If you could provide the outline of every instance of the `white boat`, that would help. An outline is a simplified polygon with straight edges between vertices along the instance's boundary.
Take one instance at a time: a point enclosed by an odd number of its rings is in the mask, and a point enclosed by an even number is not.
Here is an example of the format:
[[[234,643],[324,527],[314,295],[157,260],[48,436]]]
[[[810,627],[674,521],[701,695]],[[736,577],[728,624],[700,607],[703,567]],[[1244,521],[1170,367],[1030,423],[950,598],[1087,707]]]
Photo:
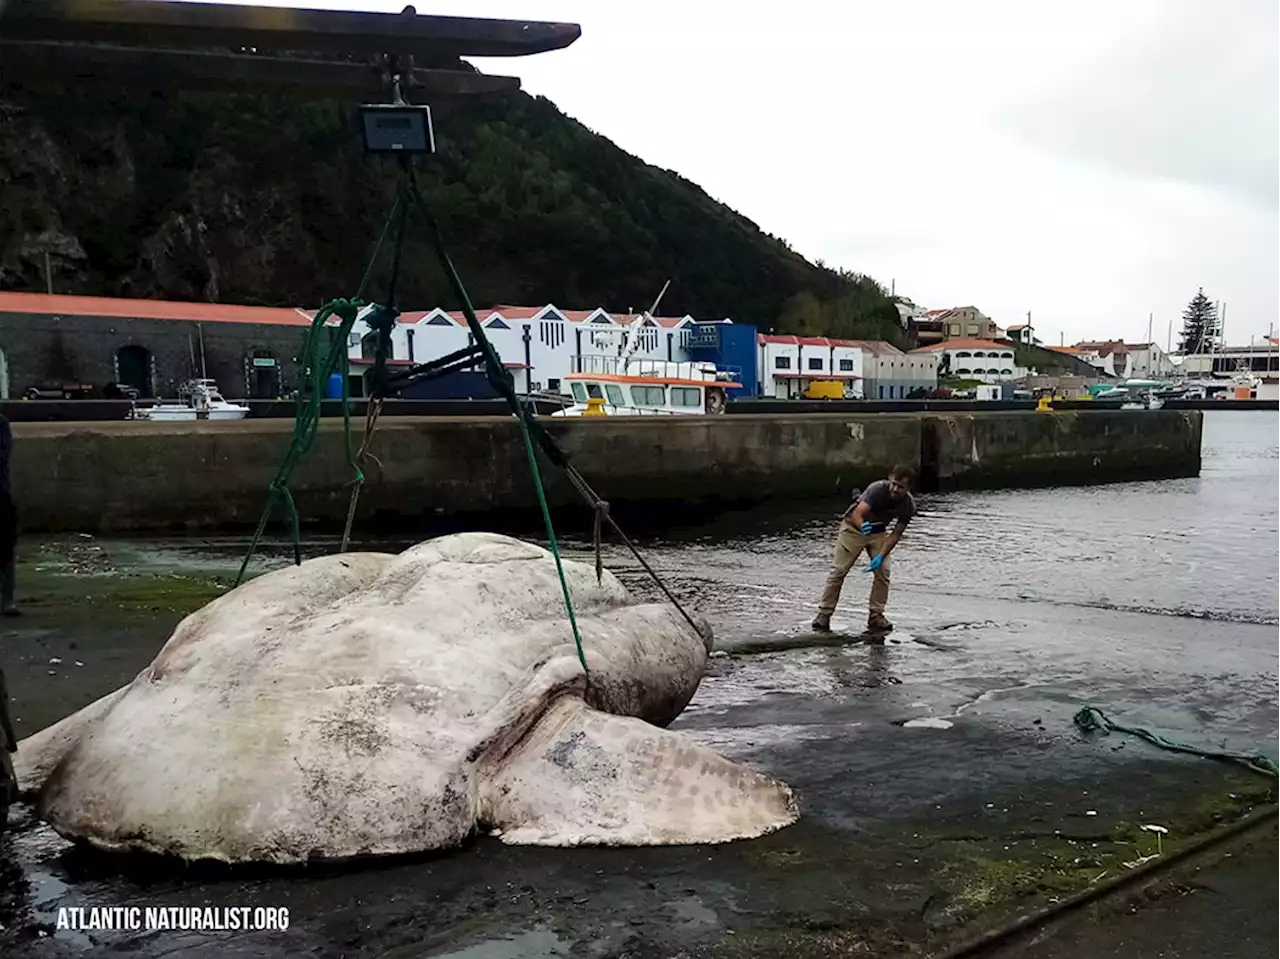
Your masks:
[[[173,403],[162,402],[148,408],[133,408],[133,418],[157,422],[193,421],[200,420],[241,420],[249,413],[249,407],[227,401],[211,380],[196,380],[179,393],[186,393],[186,399]]]
[[[742,388],[728,373],[717,370],[713,363],[647,360],[629,361],[607,356],[582,356],[574,363],[582,369],[565,377],[574,399],[573,405],[551,413],[552,417],[572,417],[588,415],[624,416],[684,415],[723,414],[729,390]]]
[[[1140,394],[1134,399],[1123,402],[1120,408],[1123,410],[1157,410],[1162,408],[1164,404],[1164,400],[1156,395],[1152,391],[1148,390]]]
[[[1126,380],[1120,389],[1121,409],[1132,410],[1154,410],[1161,409],[1165,401],[1155,392],[1165,385],[1159,380],[1130,378]]]
[[[552,413],[552,417],[688,415],[719,414],[724,412],[728,390],[742,388],[741,384],[734,381],[730,372],[718,370],[714,363],[670,361],[634,358],[646,320],[652,315],[650,310],[633,321],[618,355],[585,355],[574,358],[574,371],[564,378],[573,396],[573,405]]]

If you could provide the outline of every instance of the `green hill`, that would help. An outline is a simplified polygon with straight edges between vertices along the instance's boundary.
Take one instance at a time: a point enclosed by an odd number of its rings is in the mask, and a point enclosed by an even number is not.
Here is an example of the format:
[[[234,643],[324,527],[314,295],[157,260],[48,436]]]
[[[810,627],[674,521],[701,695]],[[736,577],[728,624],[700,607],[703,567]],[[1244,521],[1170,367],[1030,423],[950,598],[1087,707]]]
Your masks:
[[[352,293],[393,198],[395,163],[363,155],[350,104],[211,94],[140,94],[96,86],[65,91],[6,91],[0,103],[0,184],[6,198],[0,216],[0,289],[44,291],[46,253],[57,292],[308,306]],[[455,261],[476,305],[553,302],[569,307],[646,308],[669,278],[661,312],[734,319],[784,331],[904,339],[895,311],[883,288],[865,277],[838,274],[809,262],[681,176],[646,164],[563,114],[549,101],[520,93],[436,110],[437,155],[419,163],[421,182],[447,237]],[[399,301],[405,308],[454,303],[420,233],[407,247]]]

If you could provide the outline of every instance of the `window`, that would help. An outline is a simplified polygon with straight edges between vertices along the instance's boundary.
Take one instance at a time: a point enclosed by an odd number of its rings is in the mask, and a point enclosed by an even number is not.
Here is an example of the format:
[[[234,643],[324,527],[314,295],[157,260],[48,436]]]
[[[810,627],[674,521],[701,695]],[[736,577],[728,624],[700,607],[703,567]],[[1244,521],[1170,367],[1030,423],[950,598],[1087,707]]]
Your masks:
[[[639,407],[660,407],[665,405],[665,388],[658,386],[631,386],[631,393],[634,404]]]
[[[625,405],[624,397],[621,388],[613,384],[605,384],[605,388],[609,403],[613,406],[620,407]]]
[[[999,354],[999,358],[1006,359],[1013,359],[1013,354],[1009,352],[1003,352]],[[994,352],[991,356],[995,356]]]
[[[961,328],[959,324],[950,324],[948,327],[948,336],[957,337],[960,335]]]
[[[882,399],[884,398],[885,387],[882,384],[879,388],[879,398]]]
[[[688,408],[694,408],[702,405],[701,396],[701,390],[695,387],[671,387],[671,401],[673,406]]]
[[[841,359],[838,361],[839,365],[839,371],[844,372],[852,372],[853,368],[853,359]]]
[[[808,360],[808,369],[811,371],[821,371],[823,366],[822,359],[821,357],[810,357]]]
[[[955,372],[959,375],[969,375],[972,371],[968,368],[958,368]]]
[[[966,335],[977,336],[979,333],[979,329],[978,325],[974,324],[969,324],[966,329]]]
[[[1004,375],[1012,375],[1012,370],[1010,369],[1004,369],[1000,372]]]
[[[588,397],[592,399],[603,399],[603,393],[600,385],[596,383],[588,383],[586,385]]]
[[[353,332],[349,334],[348,343],[350,347],[358,347],[361,343],[361,334],[357,332]]]
[[[791,368],[791,358],[788,356],[779,356],[775,358],[775,369],[783,370],[787,370]]]
[[[488,323],[486,327],[488,329],[510,329],[507,323],[500,318],[495,318]]]
[[[968,358],[974,355],[967,351],[960,351],[955,354],[957,358]]]
[[[571,388],[575,399],[578,403],[585,404],[588,398],[584,384],[575,380],[571,385]]]

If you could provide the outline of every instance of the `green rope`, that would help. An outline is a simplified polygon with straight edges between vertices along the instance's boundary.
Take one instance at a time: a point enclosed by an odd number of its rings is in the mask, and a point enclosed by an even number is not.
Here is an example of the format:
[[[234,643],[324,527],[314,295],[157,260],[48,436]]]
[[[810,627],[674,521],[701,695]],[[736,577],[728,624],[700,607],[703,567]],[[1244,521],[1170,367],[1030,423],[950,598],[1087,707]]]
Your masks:
[[[234,584],[240,586],[250,560],[257,550],[276,501],[283,500],[293,539],[295,564],[301,564],[301,543],[300,520],[289,482],[300,458],[313,447],[321,417],[324,388],[328,378],[336,370],[340,372],[343,380],[343,410],[348,464],[360,475],[351,449],[347,383],[348,367],[346,347],[347,338],[363,303],[359,300],[339,300],[331,301],[318,311],[307,333],[299,359],[305,379],[301,385],[289,449],[269,486],[267,502]],[[327,355],[323,350],[323,338],[329,331],[326,322],[335,314],[341,318],[337,336],[331,338]]]
[[[336,372],[341,374],[345,456],[359,484],[365,479],[352,448],[350,415],[348,337],[360,310],[366,305],[364,298],[383,244],[394,221],[399,227],[396,239],[396,264],[398,269],[406,211],[402,206],[402,197],[398,195],[377,239],[354,299],[333,299],[318,311],[305,335],[298,359],[300,378],[291,443],[275,477],[269,485],[267,501],[235,581],[237,587],[241,584],[250,561],[257,550],[277,499],[283,500],[292,535],[295,566],[301,564],[301,541],[300,520],[289,482],[299,460],[313,445],[321,416],[323,399],[329,377]],[[322,349],[324,337],[330,332],[326,321],[335,314],[342,320],[335,334],[329,336],[329,349],[326,355]]]
[[[470,330],[483,354],[488,379],[504,396],[518,421],[546,533],[555,562],[578,657],[586,675],[590,676],[582,641],[547,501],[529,424],[530,412],[518,402],[510,374],[504,367],[479,322],[468,294],[445,248],[438,225],[419,192],[410,166],[406,162],[405,167],[410,186],[410,198],[425,222],[437,257],[455,295],[460,301]]]
[[[1280,778],[1280,769],[1275,760],[1261,754],[1252,756],[1245,754],[1206,749],[1170,740],[1141,727],[1128,727],[1115,723],[1096,707],[1088,706],[1078,711],[1073,718],[1074,724],[1086,733],[1097,730],[1107,734],[1113,731],[1137,736],[1163,749],[1197,755],[1205,758],[1238,763],[1260,774]]]

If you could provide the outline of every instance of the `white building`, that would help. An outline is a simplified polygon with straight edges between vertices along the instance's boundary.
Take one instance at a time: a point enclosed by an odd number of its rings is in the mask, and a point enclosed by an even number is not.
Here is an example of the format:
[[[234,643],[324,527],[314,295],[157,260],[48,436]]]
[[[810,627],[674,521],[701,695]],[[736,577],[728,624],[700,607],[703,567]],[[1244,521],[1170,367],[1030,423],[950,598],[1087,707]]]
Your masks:
[[[1072,347],[1049,347],[1054,350],[1072,355],[1087,362],[1104,375],[1119,378],[1156,378],[1172,376],[1179,370],[1173,358],[1155,343],[1127,344],[1120,340],[1085,342],[1079,343]]]
[[[1155,342],[1137,344],[1129,344],[1127,348],[1129,353],[1132,376],[1144,378],[1162,378],[1174,375],[1178,369],[1171,356]]]
[[[931,390],[937,387],[938,358],[928,354],[904,352],[888,342],[763,334],[758,337],[760,351],[759,366],[763,395],[774,398],[794,399],[803,397],[814,381],[844,381],[846,397],[873,400],[902,399],[919,390]]]
[[[1011,381],[1027,375],[1028,370],[1015,366],[1013,345],[980,339],[949,339],[912,351],[916,354],[933,354],[939,357],[936,375],[948,375],[955,378],[991,383]]]
[[[646,318],[633,314],[611,314],[602,309],[586,311],[564,310],[550,304],[541,307],[501,306],[476,311],[476,317],[503,364],[514,372],[518,390],[564,392],[562,380],[582,362],[579,358],[592,355],[618,356],[631,323],[644,322],[636,359],[690,360],[684,349],[694,320],[691,316]],[[437,310],[402,313],[392,334],[392,354],[388,361],[395,366],[426,362],[467,348],[475,342],[463,313]],[[356,373],[373,363],[376,337],[363,319],[356,320],[348,341],[348,357]]]
[[[689,337],[696,324],[692,316],[648,318],[637,314],[611,314],[602,308],[588,311],[564,310],[550,303],[539,308],[503,305],[477,311],[477,319],[502,362],[514,375],[518,392],[569,392],[563,381],[570,372],[591,372],[590,364],[605,363],[619,355],[633,324],[644,323],[634,358],[683,362],[706,359],[689,351]],[[936,388],[938,358],[924,353],[905,353],[887,342],[781,335],[757,335],[756,382],[744,382],[743,394],[754,395],[758,386],[763,397],[801,399],[814,381],[840,381],[848,398],[899,399],[921,389]],[[468,348],[474,342],[463,313],[438,310],[402,313],[392,336],[391,365],[400,366],[434,360]],[[348,343],[348,357],[356,374],[373,364],[376,338],[362,318],[353,326]]]
[[[759,352],[758,370],[764,396],[781,399],[797,399],[803,397],[811,384],[817,381],[837,381],[845,383],[845,396],[862,397],[864,353],[857,341],[789,335],[760,334],[757,339]]]

